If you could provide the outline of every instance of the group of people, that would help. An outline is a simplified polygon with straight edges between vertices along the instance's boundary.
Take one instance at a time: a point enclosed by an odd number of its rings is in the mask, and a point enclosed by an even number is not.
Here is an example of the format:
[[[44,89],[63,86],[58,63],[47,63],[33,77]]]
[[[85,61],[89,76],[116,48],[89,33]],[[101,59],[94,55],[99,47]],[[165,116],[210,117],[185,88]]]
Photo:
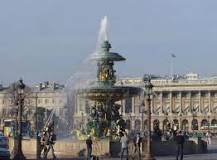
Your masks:
[[[126,158],[128,159],[129,152],[128,148],[129,140],[128,136],[126,132],[122,133],[121,131],[120,135],[121,149],[121,160],[123,159],[125,152],[126,154]],[[134,144],[134,153],[138,153],[139,157],[140,160],[141,157],[141,153],[140,149],[142,141],[142,136],[141,138],[140,133],[137,133],[133,140]],[[90,160],[94,158],[92,154],[92,146],[93,142],[92,141],[91,136],[88,135],[88,138],[86,139],[87,153],[87,160]]]
[[[183,156],[184,152],[183,152],[185,140],[185,137],[184,132],[180,131],[176,134],[176,135],[174,139],[177,145],[177,147],[176,160],[183,160]],[[128,136],[126,132],[120,134],[121,152],[120,156],[121,160],[125,157],[123,156],[126,155],[126,159],[128,160],[129,156],[129,150],[128,146],[129,144],[129,140]],[[140,160],[141,158],[141,152],[142,136],[141,138],[140,133],[137,133],[135,137],[133,138],[134,148],[134,154],[138,155]],[[93,144],[92,140],[90,136],[89,135],[86,141],[87,149],[87,160],[91,160],[93,158],[92,153],[92,144]]]

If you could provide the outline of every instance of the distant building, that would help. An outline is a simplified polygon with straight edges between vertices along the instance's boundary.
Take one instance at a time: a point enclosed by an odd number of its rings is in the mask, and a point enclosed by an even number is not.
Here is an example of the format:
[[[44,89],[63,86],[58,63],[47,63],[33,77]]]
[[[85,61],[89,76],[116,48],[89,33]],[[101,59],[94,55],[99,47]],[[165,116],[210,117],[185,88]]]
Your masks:
[[[36,106],[36,102],[38,107],[42,107],[48,110],[56,109],[55,110],[55,112],[58,117],[63,118],[64,118],[67,104],[67,95],[64,90],[64,85],[61,85],[54,82],[50,83],[52,82],[46,81],[48,82],[41,83],[38,85],[32,88],[32,92],[29,96],[30,102],[31,104],[32,102],[33,106]]]
[[[49,115],[46,111],[52,111],[50,110],[55,109],[55,115],[59,117],[60,119],[64,119],[66,114],[67,100],[67,96],[65,92],[64,91],[64,86],[53,82],[54,83],[48,82],[43,82],[45,83],[40,83],[39,85],[32,87],[26,86],[28,87],[28,91],[26,93],[24,105],[25,105],[23,113],[24,119],[25,120],[29,120],[34,127],[35,116],[34,118],[34,116],[35,110],[39,108],[44,108],[46,112],[45,115],[45,120]],[[4,86],[0,85],[0,114],[1,120],[0,118],[0,123],[1,129],[3,126],[3,121],[6,119],[15,119],[17,115],[17,106],[14,99],[13,95],[13,91],[11,89],[12,83],[11,85],[7,87],[2,87]],[[38,120],[39,118],[42,115],[38,115]]]
[[[205,78],[200,78],[198,74],[192,73],[182,76],[177,76],[173,79],[166,77],[160,77],[152,80],[152,84],[154,85],[154,95],[152,103],[152,120],[151,124],[152,131],[155,127],[159,127],[163,131],[164,131],[170,128],[178,129],[182,129],[188,131],[205,131],[209,130],[213,132],[217,132],[217,78],[213,77]],[[142,102],[144,99],[143,95],[137,95],[139,96],[124,100],[119,103],[123,106],[120,111],[127,123],[127,128],[131,130],[141,130],[146,129],[147,125],[147,106],[141,106]],[[76,124],[83,124],[87,121],[86,113],[88,106],[89,101],[85,101],[78,97],[77,96],[75,111],[74,115]],[[135,86],[145,88],[141,78],[127,78],[119,80],[116,85],[120,85]]]

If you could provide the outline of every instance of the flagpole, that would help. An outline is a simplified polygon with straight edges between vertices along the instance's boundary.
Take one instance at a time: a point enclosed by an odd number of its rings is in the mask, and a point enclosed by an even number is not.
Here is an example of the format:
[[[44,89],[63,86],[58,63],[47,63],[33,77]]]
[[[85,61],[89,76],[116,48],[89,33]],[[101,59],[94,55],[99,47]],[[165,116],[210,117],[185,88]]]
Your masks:
[[[171,54],[171,60],[170,64],[171,62],[170,67],[170,74],[172,81],[174,77],[174,58],[177,57],[173,54]]]

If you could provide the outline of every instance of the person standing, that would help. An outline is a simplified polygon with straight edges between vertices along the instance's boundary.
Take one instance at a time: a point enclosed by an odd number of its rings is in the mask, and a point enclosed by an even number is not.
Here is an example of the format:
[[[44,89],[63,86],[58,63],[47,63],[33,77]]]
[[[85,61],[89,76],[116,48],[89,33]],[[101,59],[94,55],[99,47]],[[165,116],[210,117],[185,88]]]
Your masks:
[[[88,135],[88,137],[86,141],[87,151],[87,160],[90,160],[92,155],[92,140],[90,135]]]
[[[124,133],[120,140],[121,144],[121,160],[122,160],[124,153],[125,151],[126,153],[126,159],[128,160],[128,145],[129,139],[128,141],[127,133]]]
[[[176,160],[178,160],[180,156],[180,159],[181,160],[183,160],[183,155],[184,155],[183,151],[185,139],[183,133],[182,135],[182,131],[179,131],[178,134],[177,134],[175,139],[177,144],[177,147]]]
[[[139,156],[140,159],[141,157],[141,153],[140,148],[142,140],[142,136],[141,138],[140,133],[137,133],[134,139],[134,145],[135,149],[134,147],[134,152],[135,154],[138,150]]]
[[[211,144],[211,140],[212,136],[209,130],[206,134],[207,142],[209,144]]]

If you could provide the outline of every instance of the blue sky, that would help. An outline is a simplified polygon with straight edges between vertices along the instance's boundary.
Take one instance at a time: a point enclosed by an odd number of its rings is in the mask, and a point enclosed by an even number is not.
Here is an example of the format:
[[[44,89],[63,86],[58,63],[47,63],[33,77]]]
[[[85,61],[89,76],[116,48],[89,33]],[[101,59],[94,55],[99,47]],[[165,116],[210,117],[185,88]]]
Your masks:
[[[113,51],[118,52],[127,58],[126,62],[117,64],[118,75],[122,76],[141,76],[145,73],[162,74],[160,75],[170,74],[170,65],[171,53],[176,54],[174,69],[175,73],[198,72],[201,76],[217,75],[217,44],[217,0],[135,0],[93,0],[89,1],[85,0],[29,0],[9,1],[5,0],[0,2],[0,79],[5,85],[22,77],[28,83],[36,83],[42,81],[51,80],[63,83],[72,75],[78,71],[83,60],[91,53],[95,50],[100,21],[103,16],[107,15],[109,22],[109,39],[113,47]]]

